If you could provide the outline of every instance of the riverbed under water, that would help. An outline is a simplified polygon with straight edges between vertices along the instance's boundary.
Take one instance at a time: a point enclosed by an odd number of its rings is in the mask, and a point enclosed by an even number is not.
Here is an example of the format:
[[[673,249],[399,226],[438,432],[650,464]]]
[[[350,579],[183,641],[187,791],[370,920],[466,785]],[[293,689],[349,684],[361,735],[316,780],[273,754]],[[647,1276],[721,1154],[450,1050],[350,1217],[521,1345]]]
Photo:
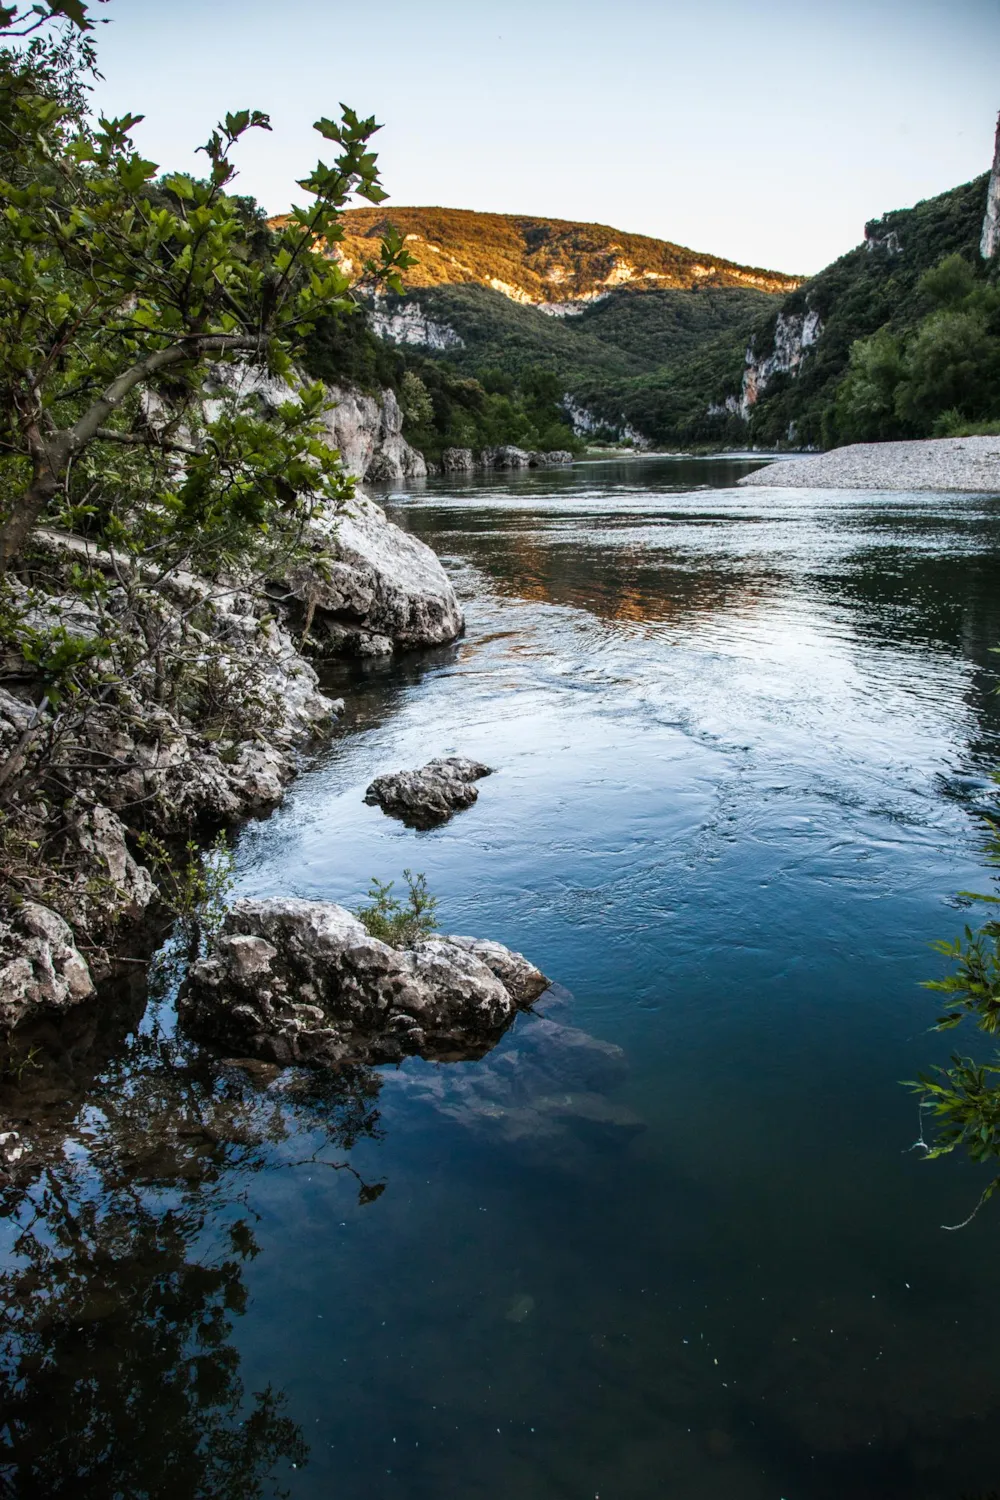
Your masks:
[[[988,881],[973,813],[987,804],[999,745],[1000,498],[734,488],[752,463],[650,459],[458,482],[442,479],[387,498],[394,518],[439,550],[466,602],[468,634],[451,648],[343,669],[332,685],[349,705],[335,740],[272,818],[244,830],[237,848],[239,891],[361,902],[370,880],[420,870],[439,899],[441,929],[493,937],[527,953],[555,987],[483,1060],[315,1075],[225,1064],[174,1036],[170,974],[93,1048],[33,1088],[48,1123],[32,1168],[9,1185],[3,1231],[0,1492],[14,1496],[288,1496],[316,1500],[819,1500],[983,1496],[1000,1485],[1000,1301],[995,1284],[999,1200],[958,1233],[987,1179],[961,1161],[924,1162],[914,1097],[899,1085],[950,1052],[921,981],[944,971],[929,941],[957,933],[970,914],[953,893]],[[475,806],[435,832],[412,832],[361,800],[372,776],[454,752],[495,765]]]

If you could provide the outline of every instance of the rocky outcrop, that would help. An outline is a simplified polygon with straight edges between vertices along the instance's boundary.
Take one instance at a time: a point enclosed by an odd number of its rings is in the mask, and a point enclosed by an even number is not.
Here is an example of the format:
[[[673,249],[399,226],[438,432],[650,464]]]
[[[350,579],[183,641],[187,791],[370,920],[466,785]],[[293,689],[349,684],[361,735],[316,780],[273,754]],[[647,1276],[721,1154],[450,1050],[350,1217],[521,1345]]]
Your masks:
[[[64,990],[78,998],[109,971],[105,947],[141,915],[154,896],[154,880],[135,854],[138,827],[157,838],[187,837],[196,825],[225,823],[268,811],[280,802],[310,740],[343,707],[319,692],[316,670],[304,659],[284,619],[291,600],[308,612],[326,653],[390,654],[395,648],[439,644],[459,634],[464,620],[453,590],[433,551],[392,524],[378,506],[359,495],[315,525],[312,560],[275,587],[276,600],[235,578],[212,581],[179,572],[145,598],[143,563],[106,554],[77,538],[49,530],[35,539],[49,587],[83,563],[107,579],[99,610],[69,593],[32,591],[12,580],[11,595],[35,630],[67,629],[72,637],[108,648],[107,679],[115,685],[114,697],[93,702],[80,717],[63,705],[54,750],[62,790],[55,805],[35,792],[9,806],[7,868],[39,911],[54,905],[68,944],[87,942],[62,964],[39,948],[40,936],[0,900],[0,973],[4,986],[0,1028],[19,1024],[52,1003],[65,968]],[[25,682],[23,697],[0,691],[0,776],[30,787],[32,757],[54,732],[55,710],[35,703],[27,663],[4,660],[5,675]],[[211,684],[212,705],[188,710],[162,700],[149,640],[164,654],[183,651],[197,683]],[[44,866],[33,852],[44,839],[48,852]],[[204,714],[212,714],[211,732],[202,732]]]
[[[354,387],[327,384],[329,401],[323,417],[331,445],[338,449],[344,469],[355,478],[382,481],[427,475],[427,468],[422,454],[411,447],[402,435],[403,416],[394,392],[386,388],[377,396]],[[212,373],[219,390],[254,398],[272,412],[295,394],[295,387],[258,366],[241,364],[219,364]]]
[[[554,468],[571,464],[575,457],[569,450],[526,450],[510,445],[488,447],[477,452],[469,448],[449,448],[444,450],[441,457],[440,469],[441,473],[471,473],[478,469],[507,471],[529,468]]]
[[[394,392],[388,388],[377,397],[352,389],[327,386],[331,402],[326,413],[326,423],[332,444],[339,449],[344,467],[355,477],[382,482],[409,477],[422,477],[428,472],[423,455],[411,447],[402,434],[403,416]]]
[[[313,531],[314,558],[294,568],[286,585],[304,608],[313,637],[324,654],[343,653],[365,656],[389,655],[395,649],[438,645],[455,639],[464,628],[464,617],[452,586],[437,556],[428,546],[388,520],[383,510],[367,497],[358,495],[343,509],[332,513],[316,524]]]
[[[464,341],[458,333],[447,324],[433,319],[425,312],[418,301],[408,300],[390,308],[382,299],[376,299],[368,316],[370,328],[380,339],[397,344],[422,347],[441,352],[465,347]]]
[[[570,420],[575,434],[581,437],[598,437],[627,445],[640,450],[650,447],[649,440],[622,416],[610,418],[593,412],[572,397],[568,395],[563,398],[563,407]]]
[[[0,917],[0,1030],[9,1031],[26,1019],[46,1011],[58,1011],[87,999],[95,992],[88,966],[75,944],[71,929],[59,915],[38,903],[24,902],[9,915]]]
[[[746,418],[775,375],[781,373],[796,373],[808,351],[818,340],[822,332],[822,322],[818,313],[810,309],[802,313],[778,313],[771,350],[765,355],[758,355],[753,342],[748,346],[740,400],[740,413]]]
[[[986,209],[983,224],[980,250],[984,259],[991,259],[1000,253],[1000,116],[998,116],[992,169],[988,184]]]
[[[343,907],[328,903],[281,899],[237,902],[204,958],[192,967],[179,1011],[187,1029],[232,1051],[284,1065],[392,1061],[413,1053],[438,1058],[479,1055],[493,1044],[517,1012],[542,994],[549,981],[522,957],[491,943],[485,951],[474,940],[432,936],[400,950],[371,937],[361,922]]]
[[[476,463],[472,448],[453,448],[446,448],[442,453],[440,467],[442,473],[466,473],[474,471]]]
[[[435,759],[418,770],[389,773],[376,778],[367,788],[364,799],[368,805],[378,805],[388,814],[398,817],[409,826],[427,828],[446,821],[457,811],[473,805],[479,796],[475,781],[491,774],[493,768],[461,756]]]
[[[528,451],[512,445],[502,445],[484,448],[479,455],[479,466],[484,468],[504,471],[521,469],[529,467],[531,456]]]
[[[529,454],[529,467],[546,469],[566,466],[574,462],[574,454],[567,450],[552,450],[545,452],[532,450]]]

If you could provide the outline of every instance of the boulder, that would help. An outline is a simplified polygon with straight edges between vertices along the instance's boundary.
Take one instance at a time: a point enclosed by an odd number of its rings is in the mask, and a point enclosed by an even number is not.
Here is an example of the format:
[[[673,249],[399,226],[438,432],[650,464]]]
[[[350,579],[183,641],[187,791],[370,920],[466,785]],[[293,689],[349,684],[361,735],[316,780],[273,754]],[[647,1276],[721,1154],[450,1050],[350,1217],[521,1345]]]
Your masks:
[[[475,467],[475,459],[471,448],[453,448],[446,448],[441,454],[440,472],[445,473],[471,473]]]
[[[8,1031],[40,1012],[76,1005],[94,994],[94,986],[87,963],[76,947],[71,930],[64,920],[48,908],[34,902],[23,902],[16,910],[0,917],[0,1030]]]
[[[313,528],[314,557],[294,570],[287,581],[289,590],[311,614],[313,636],[322,642],[326,636],[330,649],[364,655],[385,654],[386,649],[431,646],[453,641],[464,629],[464,618],[452,585],[434,551],[390,521],[383,510],[368,498],[359,494],[344,509],[327,514]]]
[[[508,470],[515,470],[529,467],[530,456],[527,451],[512,445],[501,445],[484,448],[479,455],[479,465],[485,469]]]
[[[574,456],[569,450],[554,450],[545,452],[532,450],[529,454],[529,468],[550,468],[564,466],[570,464],[574,461]]]
[[[380,805],[385,813],[399,817],[410,826],[426,828],[445,821],[459,810],[470,806],[478,799],[478,789],[473,782],[493,773],[492,769],[484,764],[464,757],[447,757],[433,760],[418,770],[405,770],[377,777],[367,788],[364,800],[368,805]]]
[[[237,901],[204,957],[192,966],[180,1005],[181,1020],[189,1030],[237,1053],[285,1065],[394,1061],[413,1053],[428,1057],[477,1056],[490,1049],[514,1016],[547,988],[548,980],[519,955],[490,943],[489,963],[477,954],[474,940],[434,936],[399,950],[372,937],[358,919],[337,904],[291,899]],[[498,975],[505,971],[511,978],[513,993]]]

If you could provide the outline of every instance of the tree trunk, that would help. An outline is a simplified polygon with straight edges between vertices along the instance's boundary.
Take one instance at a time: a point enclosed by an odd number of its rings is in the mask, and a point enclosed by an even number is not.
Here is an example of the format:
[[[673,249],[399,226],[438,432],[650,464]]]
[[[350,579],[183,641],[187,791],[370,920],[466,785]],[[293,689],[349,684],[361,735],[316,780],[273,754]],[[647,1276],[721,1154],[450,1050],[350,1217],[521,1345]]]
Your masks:
[[[12,563],[19,556],[45,508],[58,490],[60,482],[59,476],[47,460],[36,462],[34,477],[30,486],[14,503],[10,514],[0,527],[0,579],[4,576]]]

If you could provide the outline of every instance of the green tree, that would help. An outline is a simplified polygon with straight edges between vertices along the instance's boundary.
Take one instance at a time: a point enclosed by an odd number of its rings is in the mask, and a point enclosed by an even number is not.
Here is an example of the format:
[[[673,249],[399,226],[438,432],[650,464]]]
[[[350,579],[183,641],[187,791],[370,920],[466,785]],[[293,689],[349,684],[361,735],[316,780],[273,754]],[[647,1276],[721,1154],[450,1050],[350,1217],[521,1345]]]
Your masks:
[[[897,393],[907,374],[900,340],[886,327],[869,338],[856,341],[851,348],[848,372],[837,393],[836,412],[838,430],[845,441],[870,441],[903,436],[897,406]]]
[[[337,492],[334,464],[321,453],[320,392],[310,394],[301,423],[288,413],[282,440],[268,453],[267,433],[249,419],[230,422],[224,443],[184,430],[211,394],[212,364],[250,361],[273,375],[286,376],[318,317],[353,310],[350,280],[329,250],[342,238],[341,211],[353,194],[378,204],[385,198],[370,141],[378,126],[343,105],[341,120],[319,119],[315,129],[338,150],[332,167],[321,162],[299,183],[313,202],[293,209],[261,255],[249,241],[244,203],[232,196],[234,148],[249,130],[271,128],[266,114],[246,109],[228,114],[205,143],[206,179],[174,173],[157,182],[158,166],[137,153],[130,136],[141,115],[88,123],[77,94],[40,87],[39,59],[10,46],[0,51],[0,449],[3,456],[0,574],[19,556],[38,522],[61,496],[69,502],[71,470],[97,445],[131,446],[168,456],[174,507],[195,515],[235,508],[245,524],[266,525],[271,512],[293,509],[317,484]],[[61,15],[80,28],[89,24],[84,5],[54,2],[26,13],[0,11],[8,35],[24,34]],[[389,228],[362,278],[399,289],[398,273],[411,262],[398,235]],[[243,438],[252,450],[249,465],[240,456]],[[255,481],[257,471],[270,474],[263,488]],[[150,420],[166,408],[173,420]]]

